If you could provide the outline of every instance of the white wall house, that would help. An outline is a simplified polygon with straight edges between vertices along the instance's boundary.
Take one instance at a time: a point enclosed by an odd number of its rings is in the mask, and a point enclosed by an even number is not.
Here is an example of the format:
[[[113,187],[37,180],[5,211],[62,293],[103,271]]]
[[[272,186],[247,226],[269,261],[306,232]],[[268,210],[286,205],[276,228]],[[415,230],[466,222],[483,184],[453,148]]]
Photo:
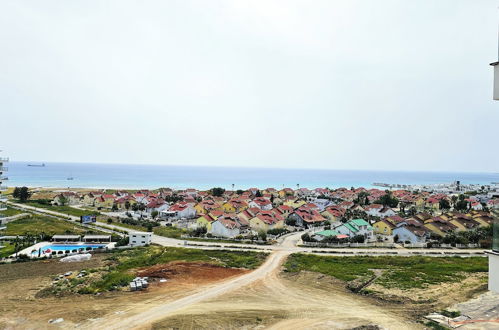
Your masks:
[[[236,224],[228,224],[222,221],[218,220],[215,221],[211,223],[211,229],[210,233],[215,236],[219,237],[223,237],[232,238],[239,235],[240,233],[240,228],[241,227]]]
[[[130,233],[129,234],[129,245],[132,246],[142,246],[151,244],[152,237],[152,233],[146,232],[132,232]]]

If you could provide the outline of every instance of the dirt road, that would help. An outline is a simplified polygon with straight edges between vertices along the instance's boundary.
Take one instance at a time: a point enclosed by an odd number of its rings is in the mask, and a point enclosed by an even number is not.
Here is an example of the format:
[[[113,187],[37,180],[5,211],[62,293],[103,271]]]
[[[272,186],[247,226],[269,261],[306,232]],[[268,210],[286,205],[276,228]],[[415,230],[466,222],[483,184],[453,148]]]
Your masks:
[[[193,304],[210,299],[240,288],[260,279],[264,278],[279,268],[282,263],[290,252],[284,251],[278,251],[271,254],[264,264],[253,272],[208,288],[200,292],[177,300],[166,304],[153,307],[145,311],[128,316],[124,315],[114,315],[108,318],[99,319],[98,323],[103,325],[107,329],[131,329],[140,327],[162,319],[172,313]],[[82,329],[95,329],[97,325],[92,322],[81,326]]]

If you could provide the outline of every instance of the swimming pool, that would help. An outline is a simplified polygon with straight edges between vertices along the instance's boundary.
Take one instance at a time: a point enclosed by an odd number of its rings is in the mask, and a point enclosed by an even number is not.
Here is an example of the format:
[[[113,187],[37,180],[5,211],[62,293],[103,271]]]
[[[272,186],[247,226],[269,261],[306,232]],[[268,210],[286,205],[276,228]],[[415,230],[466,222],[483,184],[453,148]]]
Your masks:
[[[32,251],[32,255],[38,254],[41,255],[47,254],[56,255],[63,255],[72,253],[85,252],[94,250],[103,249],[107,244],[51,244],[42,247],[37,250]]]

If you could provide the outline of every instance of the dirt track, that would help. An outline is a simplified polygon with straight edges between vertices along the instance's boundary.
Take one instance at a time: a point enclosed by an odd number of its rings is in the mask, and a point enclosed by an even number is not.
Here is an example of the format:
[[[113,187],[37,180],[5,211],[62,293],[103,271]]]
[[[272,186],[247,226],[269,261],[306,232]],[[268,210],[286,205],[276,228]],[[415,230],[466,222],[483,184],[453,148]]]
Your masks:
[[[261,316],[266,315],[269,320],[268,326],[275,329],[302,328],[349,328],[362,325],[376,324],[388,329],[418,329],[418,325],[414,324],[383,307],[376,306],[373,302],[333,286],[328,290],[311,286],[307,282],[302,283],[282,278],[279,274],[283,262],[290,253],[287,249],[272,253],[263,265],[250,273],[216,284],[194,294],[162,304],[128,311],[119,315],[113,315],[99,319],[98,323],[90,322],[79,326],[84,329],[92,329],[99,328],[112,329],[169,328],[235,328],[243,326],[237,320],[253,314],[258,322],[263,321]],[[281,245],[285,247],[294,244],[296,237],[291,236]],[[189,325],[183,323],[185,318],[189,319]],[[175,324],[171,324],[172,318]]]

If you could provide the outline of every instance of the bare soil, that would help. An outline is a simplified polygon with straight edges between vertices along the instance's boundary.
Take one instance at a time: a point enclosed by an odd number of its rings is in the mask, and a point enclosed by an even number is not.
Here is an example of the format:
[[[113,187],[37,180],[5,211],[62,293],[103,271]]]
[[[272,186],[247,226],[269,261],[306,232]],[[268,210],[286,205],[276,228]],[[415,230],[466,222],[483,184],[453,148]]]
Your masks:
[[[248,270],[225,268],[203,263],[197,263],[177,262],[141,269],[139,275],[158,279],[167,278],[168,282],[162,283],[155,280],[147,290],[136,292],[110,292],[99,295],[86,295],[74,294],[63,296],[39,295],[51,287],[53,277],[69,271],[76,272],[83,269],[104,267],[110,263],[104,260],[105,255],[95,255],[90,261],[71,263],[63,263],[55,259],[43,261],[0,265],[0,329],[35,329],[58,328],[72,328],[83,322],[96,321],[107,315],[118,315],[133,310],[138,310],[167,301],[178,299],[202,289],[206,285],[234,276],[244,274]],[[57,318],[64,318],[64,322],[57,324],[49,324],[48,320]],[[165,272],[170,275],[164,277]]]

